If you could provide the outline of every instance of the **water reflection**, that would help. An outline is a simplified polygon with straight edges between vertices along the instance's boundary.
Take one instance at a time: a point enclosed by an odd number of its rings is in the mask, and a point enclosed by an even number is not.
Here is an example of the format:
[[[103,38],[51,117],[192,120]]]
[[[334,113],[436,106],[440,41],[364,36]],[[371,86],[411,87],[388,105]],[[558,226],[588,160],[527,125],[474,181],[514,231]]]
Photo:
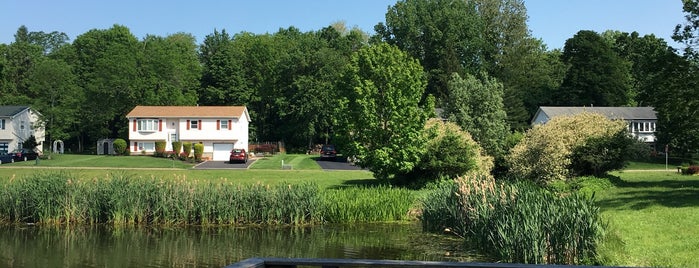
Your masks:
[[[115,228],[102,226],[69,228],[23,226],[0,226],[0,267],[215,267],[220,267],[251,257],[337,258],[460,261],[479,261],[478,257],[463,246],[458,239],[424,233],[417,224],[360,224],[356,225],[329,225],[309,227],[189,227],[164,228],[160,227]]]

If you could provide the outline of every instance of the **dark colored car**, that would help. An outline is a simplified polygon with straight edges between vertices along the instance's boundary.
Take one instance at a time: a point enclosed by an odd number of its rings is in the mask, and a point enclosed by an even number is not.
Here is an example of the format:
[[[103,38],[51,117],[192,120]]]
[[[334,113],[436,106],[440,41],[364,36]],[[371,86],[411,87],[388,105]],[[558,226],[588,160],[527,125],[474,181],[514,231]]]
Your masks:
[[[337,152],[334,145],[323,145],[323,146],[320,152],[320,159],[323,160],[328,160],[335,161],[337,156]]]
[[[38,157],[38,153],[32,150],[23,148],[21,149],[17,149],[10,153],[13,157],[14,161],[21,161],[34,160]]]
[[[11,163],[15,162],[14,161],[13,155],[9,154],[5,152],[0,152],[0,164]]]
[[[229,161],[229,163],[233,163],[235,162],[246,163],[248,160],[248,156],[245,150],[246,149],[233,149],[230,154]]]

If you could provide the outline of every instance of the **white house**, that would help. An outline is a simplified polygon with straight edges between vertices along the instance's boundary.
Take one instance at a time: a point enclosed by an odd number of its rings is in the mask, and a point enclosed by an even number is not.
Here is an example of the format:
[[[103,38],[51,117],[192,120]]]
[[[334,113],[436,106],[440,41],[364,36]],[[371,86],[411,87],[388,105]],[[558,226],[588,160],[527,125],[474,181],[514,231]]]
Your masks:
[[[248,128],[250,120],[247,108],[243,106],[137,106],[125,116],[129,121],[129,148],[133,154],[139,152],[154,153],[156,141],[166,141],[166,151],[172,150],[172,142],[177,141],[197,143],[202,143],[204,147],[203,157],[219,161],[228,160],[232,148],[248,149]]]
[[[42,144],[45,139],[45,133],[44,129],[39,122],[39,113],[33,110],[28,106],[0,106],[0,152],[10,152],[16,149],[22,148],[23,142],[33,135],[35,138],[37,143]],[[41,152],[41,145],[40,145],[35,148],[36,152]]]
[[[656,140],[655,133],[656,129],[657,117],[653,107],[551,107],[541,106],[532,119],[532,125],[546,123],[550,118],[561,115],[572,115],[584,112],[600,113],[610,119],[625,120],[628,124],[629,132],[635,137],[647,143],[654,143]]]

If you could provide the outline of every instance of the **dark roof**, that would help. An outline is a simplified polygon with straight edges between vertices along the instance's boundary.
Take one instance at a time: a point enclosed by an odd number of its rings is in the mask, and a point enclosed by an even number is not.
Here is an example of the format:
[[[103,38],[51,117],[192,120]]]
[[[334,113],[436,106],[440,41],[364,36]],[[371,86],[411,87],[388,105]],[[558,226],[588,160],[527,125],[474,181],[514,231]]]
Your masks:
[[[584,112],[600,113],[610,119],[637,120],[657,120],[657,116],[653,107],[559,107],[541,106],[539,112],[543,112],[550,118],[561,115],[572,115]]]
[[[30,108],[29,106],[0,106],[0,117],[12,117]]]

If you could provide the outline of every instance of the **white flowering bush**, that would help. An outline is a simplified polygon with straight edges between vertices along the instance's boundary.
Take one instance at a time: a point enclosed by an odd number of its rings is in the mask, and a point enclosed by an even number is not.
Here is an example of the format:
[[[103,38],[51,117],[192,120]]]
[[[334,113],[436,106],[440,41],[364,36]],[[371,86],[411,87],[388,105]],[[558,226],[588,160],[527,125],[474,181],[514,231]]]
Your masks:
[[[507,159],[510,169],[510,176],[516,179],[527,179],[543,184],[557,180],[563,180],[573,175],[570,168],[572,161],[571,154],[575,148],[586,145],[587,141],[598,138],[611,138],[620,132],[626,130],[626,123],[621,120],[611,120],[600,114],[586,112],[575,115],[569,116],[558,116],[553,118],[545,124],[535,126],[527,132],[521,142],[511,149]]]

